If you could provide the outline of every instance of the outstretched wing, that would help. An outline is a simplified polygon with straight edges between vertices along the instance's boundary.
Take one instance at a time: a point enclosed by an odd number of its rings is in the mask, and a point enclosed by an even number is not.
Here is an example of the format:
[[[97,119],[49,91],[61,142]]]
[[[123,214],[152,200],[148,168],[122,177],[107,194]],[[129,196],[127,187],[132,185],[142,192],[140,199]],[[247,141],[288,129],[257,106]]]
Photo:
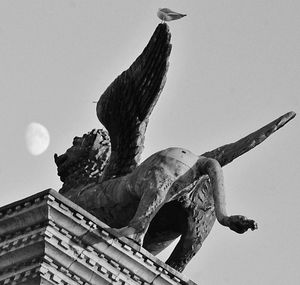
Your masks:
[[[171,49],[169,27],[165,24],[159,24],[146,47],[141,54],[130,67],[115,79],[102,95],[97,104],[97,115],[101,123],[105,126],[109,133],[111,141],[111,153],[110,160],[104,171],[102,181],[112,178],[125,175],[133,170],[138,164],[143,147],[145,133],[149,117],[157,101],[165,83],[168,61]]]
[[[236,142],[222,146],[211,151],[206,152],[201,156],[217,159],[221,166],[224,166],[233,161],[233,160],[247,152],[261,143],[272,134],[282,127],[296,116],[296,113],[292,112],[288,112],[277,119],[273,121],[256,131],[239,140]]]

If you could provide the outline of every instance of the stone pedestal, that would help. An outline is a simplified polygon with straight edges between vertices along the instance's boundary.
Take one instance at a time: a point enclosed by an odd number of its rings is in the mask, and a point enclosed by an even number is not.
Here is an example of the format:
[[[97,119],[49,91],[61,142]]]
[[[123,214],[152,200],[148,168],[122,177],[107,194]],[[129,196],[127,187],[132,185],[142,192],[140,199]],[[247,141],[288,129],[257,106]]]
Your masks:
[[[112,230],[106,225],[84,210],[53,190],[49,189],[24,199],[0,208],[0,284],[61,284],[65,285],[92,284],[195,284],[173,269],[127,238],[115,236]]]

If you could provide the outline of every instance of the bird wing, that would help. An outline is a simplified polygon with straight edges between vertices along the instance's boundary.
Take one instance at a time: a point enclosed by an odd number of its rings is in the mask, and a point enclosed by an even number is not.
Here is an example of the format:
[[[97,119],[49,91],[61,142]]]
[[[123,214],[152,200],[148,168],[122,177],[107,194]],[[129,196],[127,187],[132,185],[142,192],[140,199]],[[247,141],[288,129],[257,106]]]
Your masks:
[[[168,15],[172,20],[176,20],[186,16],[186,14],[174,13],[169,13]]]
[[[169,14],[170,13],[177,13],[168,8],[162,8],[158,10],[162,11],[161,12]]]
[[[165,24],[159,24],[146,47],[141,54],[130,67],[115,79],[102,95],[97,104],[97,116],[100,121],[108,130],[111,141],[111,154],[109,162],[104,171],[102,181],[112,178],[122,176],[132,171],[138,164],[143,147],[145,133],[149,117],[157,101],[165,83],[169,57],[171,49],[169,27]]]

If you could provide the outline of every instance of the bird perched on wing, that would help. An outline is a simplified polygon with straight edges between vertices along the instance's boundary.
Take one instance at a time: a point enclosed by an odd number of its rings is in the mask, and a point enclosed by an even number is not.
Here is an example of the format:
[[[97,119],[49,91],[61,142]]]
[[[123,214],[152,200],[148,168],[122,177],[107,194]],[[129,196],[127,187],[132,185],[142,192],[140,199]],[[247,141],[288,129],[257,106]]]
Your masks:
[[[187,15],[175,12],[167,8],[160,8],[157,13],[157,16],[163,21],[171,21],[179,19]]]

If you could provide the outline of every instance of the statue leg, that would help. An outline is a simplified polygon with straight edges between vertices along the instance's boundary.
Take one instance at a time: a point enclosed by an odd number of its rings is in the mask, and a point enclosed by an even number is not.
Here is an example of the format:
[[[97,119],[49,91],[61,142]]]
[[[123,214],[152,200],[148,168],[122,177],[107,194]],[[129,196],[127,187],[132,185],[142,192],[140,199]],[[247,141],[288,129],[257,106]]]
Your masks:
[[[178,271],[182,272],[187,264],[193,257],[201,247],[203,242],[208,235],[212,227],[217,216],[220,223],[241,234],[249,229],[255,230],[256,224],[253,220],[249,220],[243,216],[228,216],[226,212],[225,201],[225,196],[222,169],[217,161],[205,158],[200,158],[195,167],[194,172],[196,177],[202,174],[207,174],[207,176],[202,176],[188,196],[189,200],[187,204],[186,211],[188,213],[187,226],[183,232],[179,241],[166,263]]]
[[[174,181],[170,176],[166,174],[163,168],[159,167],[151,167],[147,172],[147,174],[140,180],[143,180],[139,187],[141,190],[141,198],[136,213],[127,226],[120,229],[115,229],[118,235],[127,237],[142,245],[144,237],[151,221],[158,211],[164,204],[166,202],[168,191]],[[142,176],[140,172],[138,175]]]
[[[172,253],[167,260],[166,263],[178,271],[182,272],[191,259],[192,259],[201,247],[204,241],[210,232],[216,219],[214,208],[214,203],[212,189],[209,178],[207,176],[203,176],[197,183],[190,194],[188,196],[188,200],[185,204],[185,209],[187,216],[185,223],[186,225],[184,228],[180,239]]]
[[[213,191],[213,196],[214,200],[216,217],[220,224],[221,224],[240,234],[245,232],[249,229],[253,230],[257,229],[257,225],[255,221],[247,218],[241,215],[228,216],[226,211],[226,207],[224,185],[223,172],[221,166],[217,160],[208,158],[200,157],[197,163],[200,171],[209,176],[211,184]]]
[[[243,233],[249,229],[253,230],[257,229],[257,225],[254,220],[250,220],[245,217],[241,215],[228,216],[226,210],[224,184],[223,171],[218,161],[214,159],[201,156],[199,156],[195,164],[187,171],[181,175],[179,177],[173,184],[170,191],[171,199],[176,199],[181,196],[188,187],[193,181],[197,181],[204,175],[208,175],[211,184],[213,195],[215,210],[216,217],[220,224],[225,226],[238,233]]]

